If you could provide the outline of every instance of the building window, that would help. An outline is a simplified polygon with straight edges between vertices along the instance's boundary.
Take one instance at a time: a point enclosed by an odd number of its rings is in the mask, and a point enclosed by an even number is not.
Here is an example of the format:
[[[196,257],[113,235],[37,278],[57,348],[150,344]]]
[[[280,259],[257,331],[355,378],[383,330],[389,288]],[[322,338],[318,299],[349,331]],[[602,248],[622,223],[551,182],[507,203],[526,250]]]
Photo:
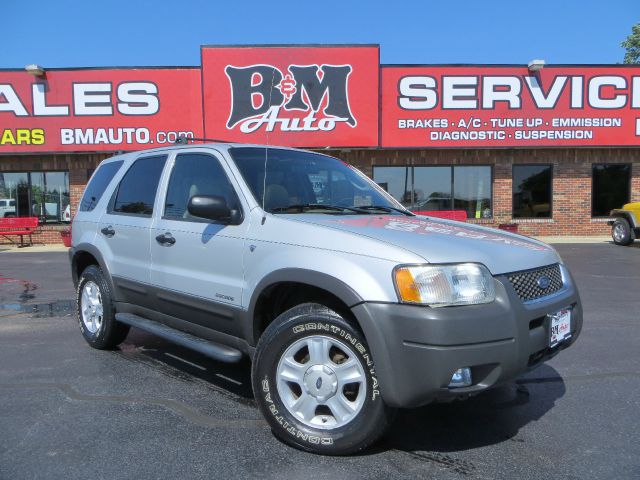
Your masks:
[[[512,214],[513,218],[551,218],[552,214],[552,165],[514,165],[512,178],[513,184],[513,197]]]
[[[0,217],[38,217],[41,223],[67,223],[71,221],[69,194],[69,172],[16,172],[14,173],[0,173],[0,205],[7,205],[0,208]]]
[[[402,167],[374,167],[373,172],[374,180],[407,208],[414,211],[464,210],[469,218],[492,218],[492,173],[491,166],[404,166]]]
[[[467,214],[467,218],[490,218],[492,215],[491,207],[492,177],[491,167],[485,166],[454,166],[453,171],[453,206],[454,210],[464,210]]]
[[[592,216],[596,217],[603,216],[608,216],[612,209],[619,208],[623,205],[630,202],[631,170],[631,165],[627,164],[594,164],[592,172]]]
[[[378,183],[381,187],[397,200],[404,206],[410,209],[413,205],[412,199],[413,173],[412,167],[374,167],[373,172],[374,181]]]

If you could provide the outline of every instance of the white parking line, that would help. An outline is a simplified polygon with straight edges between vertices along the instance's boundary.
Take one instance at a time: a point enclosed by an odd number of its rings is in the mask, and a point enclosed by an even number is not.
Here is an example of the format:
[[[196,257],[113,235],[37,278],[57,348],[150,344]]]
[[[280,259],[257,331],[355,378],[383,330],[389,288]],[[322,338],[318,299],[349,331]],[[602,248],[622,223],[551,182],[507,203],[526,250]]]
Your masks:
[[[180,361],[189,365],[195,367],[204,371],[206,371],[206,368],[186,360],[170,353],[169,353],[164,352],[165,355]]]
[[[221,378],[238,385],[242,385],[242,382],[240,382],[236,380],[225,376],[221,374],[216,374],[216,376]]]

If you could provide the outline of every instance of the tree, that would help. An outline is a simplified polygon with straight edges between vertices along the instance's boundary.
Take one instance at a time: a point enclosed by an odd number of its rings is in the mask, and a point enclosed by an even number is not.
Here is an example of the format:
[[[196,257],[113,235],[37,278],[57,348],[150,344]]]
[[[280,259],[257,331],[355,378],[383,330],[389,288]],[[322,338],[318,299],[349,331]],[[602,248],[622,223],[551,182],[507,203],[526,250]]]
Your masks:
[[[622,47],[626,49],[626,51],[623,62],[626,64],[635,64],[640,63],[640,22],[632,27],[632,33],[621,44]]]

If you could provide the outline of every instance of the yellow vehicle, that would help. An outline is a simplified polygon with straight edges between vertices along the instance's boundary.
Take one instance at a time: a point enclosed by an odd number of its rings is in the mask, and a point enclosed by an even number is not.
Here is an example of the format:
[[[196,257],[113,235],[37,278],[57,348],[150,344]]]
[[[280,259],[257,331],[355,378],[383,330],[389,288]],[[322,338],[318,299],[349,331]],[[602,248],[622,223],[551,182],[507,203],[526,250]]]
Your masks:
[[[636,202],[626,204],[620,209],[615,209],[611,211],[610,216],[614,218],[607,223],[612,227],[612,238],[615,244],[624,246],[629,245],[640,236],[640,202]]]

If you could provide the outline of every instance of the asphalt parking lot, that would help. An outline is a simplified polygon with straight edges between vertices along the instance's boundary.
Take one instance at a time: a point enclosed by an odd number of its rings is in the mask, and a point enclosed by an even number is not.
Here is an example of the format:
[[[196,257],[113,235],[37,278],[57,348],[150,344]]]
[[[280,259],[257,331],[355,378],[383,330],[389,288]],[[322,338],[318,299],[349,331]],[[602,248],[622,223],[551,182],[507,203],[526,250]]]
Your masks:
[[[499,478],[640,479],[640,245],[618,247],[611,244],[565,244],[556,246],[578,283],[585,310],[583,333],[576,345],[514,383],[465,401],[401,411],[386,439],[361,455],[343,458],[322,457],[293,450],[275,439],[257,411],[250,388],[248,361],[234,366],[220,364],[134,329],[118,351],[91,350],[80,335],[72,308],[73,291],[66,253],[0,253],[0,479],[45,478],[250,478],[379,479],[395,478],[490,479]]]

